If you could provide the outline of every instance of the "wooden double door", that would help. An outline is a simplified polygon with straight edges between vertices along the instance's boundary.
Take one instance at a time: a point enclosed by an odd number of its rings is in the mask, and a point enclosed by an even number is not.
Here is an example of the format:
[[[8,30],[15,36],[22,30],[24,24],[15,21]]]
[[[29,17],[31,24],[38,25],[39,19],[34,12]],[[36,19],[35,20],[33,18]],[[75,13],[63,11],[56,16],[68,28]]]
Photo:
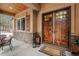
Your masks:
[[[41,20],[43,20],[42,24],[43,22],[42,27],[42,32],[43,38],[42,38],[44,43],[52,43],[56,45],[65,47],[69,47],[70,36],[71,32],[71,17],[70,13],[71,15],[70,11],[71,13],[70,8],[66,8],[64,9],[63,9],[55,11],[48,13],[43,14],[43,19]]]

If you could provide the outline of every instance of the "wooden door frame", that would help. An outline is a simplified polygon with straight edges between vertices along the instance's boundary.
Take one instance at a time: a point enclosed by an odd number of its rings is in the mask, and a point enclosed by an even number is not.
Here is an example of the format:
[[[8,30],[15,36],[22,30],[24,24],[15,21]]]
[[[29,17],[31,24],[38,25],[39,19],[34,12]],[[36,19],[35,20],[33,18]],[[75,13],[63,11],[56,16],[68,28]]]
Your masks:
[[[44,43],[44,22],[43,24],[44,20],[44,16],[48,14],[52,14],[51,13],[53,14],[55,12],[62,11],[63,10],[70,9],[70,14],[69,12],[70,16],[70,21],[69,28],[70,26],[69,30],[69,34],[70,32],[69,37],[69,38],[68,42],[69,40],[68,45],[69,47],[68,48],[72,47],[71,46],[71,6],[67,6],[69,7],[65,7],[60,9],[55,10],[45,13],[42,14],[42,43]],[[53,17],[53,16],[52,15],[52,17]]]

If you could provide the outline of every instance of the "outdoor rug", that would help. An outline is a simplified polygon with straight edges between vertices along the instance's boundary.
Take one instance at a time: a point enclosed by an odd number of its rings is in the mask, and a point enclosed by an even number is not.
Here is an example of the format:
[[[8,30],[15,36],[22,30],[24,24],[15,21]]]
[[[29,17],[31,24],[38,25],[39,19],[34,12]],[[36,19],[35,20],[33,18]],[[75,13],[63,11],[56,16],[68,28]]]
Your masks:
[[[42,47],[39,51],[51,56],[63,56],[63,52],[65,52],[61,49],[56,47],[54,47],[50,45],[46,45]]]

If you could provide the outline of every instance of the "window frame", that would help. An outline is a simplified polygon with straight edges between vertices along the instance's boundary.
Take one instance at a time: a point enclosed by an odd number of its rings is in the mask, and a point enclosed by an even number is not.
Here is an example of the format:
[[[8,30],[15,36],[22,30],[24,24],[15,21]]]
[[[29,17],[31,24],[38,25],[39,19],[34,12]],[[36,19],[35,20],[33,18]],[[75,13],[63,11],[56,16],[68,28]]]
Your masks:
[[[25,16],[21,17],[20,17],[16,19],[16,31],[22,32],[26,32],[26,18]],[[24,21],[25,19],[25,29],[23,31],[21,27],[22,25],[21,26],[22,22],[23,19],[21,18],[25,18]],[[20,29],[18,29],[18,20],[20,20]]]

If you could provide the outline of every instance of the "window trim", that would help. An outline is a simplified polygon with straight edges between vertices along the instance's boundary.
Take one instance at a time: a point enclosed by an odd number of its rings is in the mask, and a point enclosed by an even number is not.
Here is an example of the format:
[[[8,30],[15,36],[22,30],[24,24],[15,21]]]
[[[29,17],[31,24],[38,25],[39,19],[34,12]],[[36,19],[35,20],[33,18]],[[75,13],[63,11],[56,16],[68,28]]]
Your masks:
[[[21,32],[26,32],[26,17],[24,16],[22,17],[20,17],[16,19],[16,31]],[[17,25],[19,19],[20,20],[20,24],[21,24],[23,24],[21,22],[22,18],[25,18],[25,30],[23,30],[21,29],[21,25],[20,25],[20,29],[19,30]]]

